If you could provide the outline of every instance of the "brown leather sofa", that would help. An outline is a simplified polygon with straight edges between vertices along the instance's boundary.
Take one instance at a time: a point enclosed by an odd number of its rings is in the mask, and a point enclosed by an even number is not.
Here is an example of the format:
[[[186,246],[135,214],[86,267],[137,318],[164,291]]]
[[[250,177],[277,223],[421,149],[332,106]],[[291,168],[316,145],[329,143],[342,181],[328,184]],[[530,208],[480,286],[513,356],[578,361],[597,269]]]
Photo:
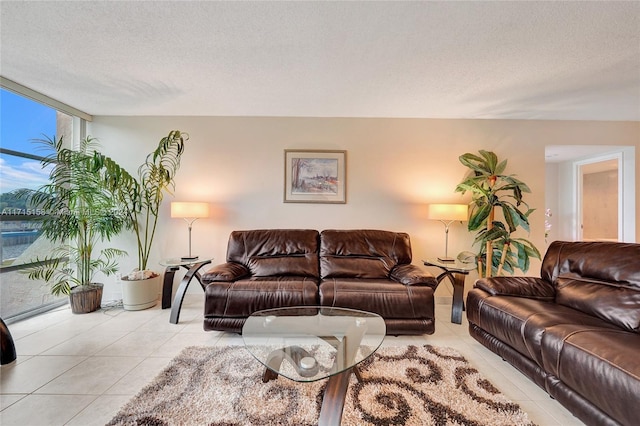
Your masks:
[[[332,306],[358,309],[376,313],[384,317],[389,335],[410,334],[432,334],[434,330],[434,291],[438,284],[431,274],[411,264],[412,258],[409,234],[377,230],[325,230],[320,233],[315,230],[272,229],[264,230],[233,231],[229,238],[226,263],[213,267],[200,276],[205,287],[204,329],[240,332],[247,317],[257,310],[291,306]]]
[[[604,242],[554,242],[549,246],[541,267],[541,277],[499,277],[479,279],[467,296],[467,314],[470,334],[478,341],[510,363],[546,391],[582,421],[590,425],[636,425],[640,420],[640,244]]]

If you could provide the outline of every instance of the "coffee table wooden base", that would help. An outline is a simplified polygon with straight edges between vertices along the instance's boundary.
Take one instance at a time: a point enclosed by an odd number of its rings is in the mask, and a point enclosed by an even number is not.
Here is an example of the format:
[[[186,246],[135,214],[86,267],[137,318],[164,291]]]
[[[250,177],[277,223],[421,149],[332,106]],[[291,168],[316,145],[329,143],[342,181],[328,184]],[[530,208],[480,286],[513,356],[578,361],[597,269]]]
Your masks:
[[[319,419],[318,426],[338,426],[340,425],[350,378],[353,372],[359,381],[363,380],[356,366],[337,374],[329,378],[324,392]],[[263,376],[263,383],[277,379],[279,375],[277,372],[285,359],[303,376],[307,373],[310,375],[317,373],[318,363],[312,369],[304,369],[300,364],[301,359],[312,356],[305,350],[297,346],[291,346],[286,348],[275,350],[270,355]]]
[[[277,379],[279,375],[277,372],[280,368],[283,361],[287,359],[293,368],[295,368],[298,374],[303,377],[311,377],[317,374],[319,369],[319,365],[311,355],[311,354],[304,349],[298,346],[290,346],[285,348],[276,350],[270,353],[263,377],[263,382],[266,383],[271,380]],[[302,359],[309,359],[313,360],[314,364],[309,366],[302,365]]]
[[[350,378],[352,372],[357,371],[355,367],[330,377],[327,383],[324,394],[318,424],[320,426],[338,426],[340,425]],[[358,373],[355,374],[359,377]]]
[[[353,372],[361,382],[362,379],[356,366],[337,374],[329,378],[324,392],[319,419],[318,426],[338,426],[340,425],[350,378]],[[269,356],[263,377],[263,383],[277,379],[279,375],[276,371],[280,370],[280,366],[286,358],[302,377],[307,373],[314,376],[317,372],[318,366],[317,362],[311,369],[305,369],[300,365],[300,361],[304,358],[312,356],[305,350],[297,346],[291,346],[286,348],[275,350]]]
[[[344,408],[344,404],[346,400],[346,395],[351,375],[353,372],[360,381],[362,379],[357,367],[353,367],[329,378],[324,392],[318,424],[318,426],[340,426],[342,415]],[[266,367],[263,377],[263,383],[277,378],[278,374]]]

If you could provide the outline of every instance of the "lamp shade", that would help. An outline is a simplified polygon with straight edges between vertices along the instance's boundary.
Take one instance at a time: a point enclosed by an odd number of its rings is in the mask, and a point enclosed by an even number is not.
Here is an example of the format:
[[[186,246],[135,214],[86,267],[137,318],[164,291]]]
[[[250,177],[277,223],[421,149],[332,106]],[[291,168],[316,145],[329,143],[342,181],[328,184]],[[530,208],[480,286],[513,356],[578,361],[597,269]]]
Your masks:
[[[433,220],[456,221],[468,221],[468,205],[464,204],[430,204],[428,210],[428,218]]]
[[[210,208],[209,203],[203,202],[171,202],[171,218],[202,218],[209,217],[210,212]]]

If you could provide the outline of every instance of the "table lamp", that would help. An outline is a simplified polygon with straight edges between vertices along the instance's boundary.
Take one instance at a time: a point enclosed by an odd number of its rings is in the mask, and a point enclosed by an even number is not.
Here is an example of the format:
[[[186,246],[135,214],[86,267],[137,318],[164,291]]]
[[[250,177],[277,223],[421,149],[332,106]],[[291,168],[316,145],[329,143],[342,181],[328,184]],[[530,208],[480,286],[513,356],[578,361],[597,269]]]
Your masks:
[[[204,218],[209,217],[210,212],[209,207],[209,203],[203,202],[171,202],[171,218],[183,218],[188,223],[189,239],[189,249],[188,256],[181,257],[181,260],[186,261],[198,259],[198,256],[192,255],[191,246],[191,234],[193,222],[199,218]]]
[[[453,262],[456,260],[448,256],[448,241],[449,225],[455,221],[464,221],[468,220],[468,205],[464,204],[430,204],[428,211],[428,218],[441,221],[445,226],[445,253],[444,257],[438,257],[438,260],[442,262]]]

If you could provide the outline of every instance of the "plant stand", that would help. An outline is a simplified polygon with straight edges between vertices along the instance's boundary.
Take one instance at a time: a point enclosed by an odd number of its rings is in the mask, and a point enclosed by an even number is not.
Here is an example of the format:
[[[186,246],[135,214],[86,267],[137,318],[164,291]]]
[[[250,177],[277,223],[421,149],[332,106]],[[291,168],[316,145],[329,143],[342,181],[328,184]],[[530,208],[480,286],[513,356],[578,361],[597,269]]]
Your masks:
[[[84,286],[77,286],[72,289],[69,296],[72,313],[77,314],[89,313],[98,310],[101,306],[103,291],[103,284],[99,283],[94,283]]]
[[[144,280],[135,280],[131,281],[125,280],[122,281],[123,304],[124,309],[132,311],[148,309],[156,305],[158,300],[161,277],[159,274],[158,276]]]

